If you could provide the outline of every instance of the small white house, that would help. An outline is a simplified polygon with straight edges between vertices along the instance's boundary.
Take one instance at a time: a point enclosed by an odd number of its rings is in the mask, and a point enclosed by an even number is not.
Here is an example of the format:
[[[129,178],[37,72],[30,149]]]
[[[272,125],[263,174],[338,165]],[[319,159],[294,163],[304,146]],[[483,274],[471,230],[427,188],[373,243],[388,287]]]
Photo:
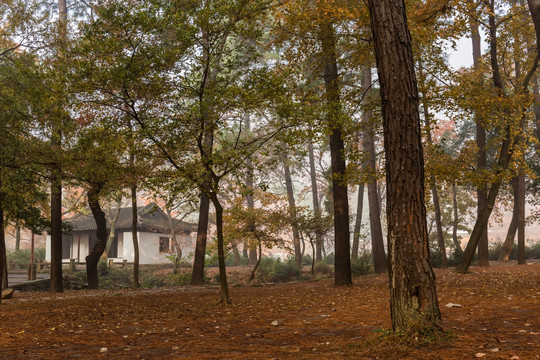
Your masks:
[[[138,221],[137,229],[139,248],[139,264],[153,264],[170,263],[168,256],[175,252],[171,237],[172,232],[169,218],[156,204],[152,203],[143,207],[137,207]],[[71,233],[63,236],[62,258],[66,261],[73,258],[77,262],[84,263],[86,257],[90,252],[96,242],[96,224],[92,215],[79,214],[64,221],[70,223],[73,229]],[[107,257],[115,262],[121,262],[125,260],[129,262],[134,262],[134,251],[132,233],[132,208],[121,208],[115,227],[114,239]],[[173,219],[172,220],[175,234],[183,253],[187,254],[193,251],[193,240],[190,234],[196,230],[196,225]],[[46,261],[50,262],[51,256],[50,235],[46,237]],[[107,230],[110,230],[110,223],[107,219]]]

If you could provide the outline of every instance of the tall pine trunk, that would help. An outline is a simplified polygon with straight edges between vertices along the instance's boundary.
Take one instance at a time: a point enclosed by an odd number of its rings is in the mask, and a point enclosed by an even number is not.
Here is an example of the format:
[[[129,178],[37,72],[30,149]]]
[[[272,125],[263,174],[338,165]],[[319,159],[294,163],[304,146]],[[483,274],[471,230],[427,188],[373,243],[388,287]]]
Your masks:
[[[221,304],[226,305],[231,304],[229,293],[226,271],[225,258],[225,250],[223,230],[223,208],[216,194],[213,190],[210,194],[212,202],[216,211],[216,226],[217,238],[218,258],[220,281],[220,290]]]
[[[457,188],[455,184],[452,184],[452,191],[453,213],[453,223],[452,238],[455,250],[456,257],[461,259],[463,252],[460,242],[457,235],[459,221],[457,195]]]
[[[519,205],[518,200],[519,199],[518,192],[518,177],[514,177],[512,180],[512,186],[514,199],[513,206],[512,218],[508,228],[504,243],[503,243],[498,260],[499,261],[508,261],[510,256],[518,226],[519,209]]]
[[[384,241],[381,222],[381,215],[380,204],[377,181],[376,158],[373,118],[371,110],[365,109],[363,115],[364,131],[362,140],[366,158],[366,162],[364,168],[368,175],[367,180],[369,212],[371,240],[372,254],[374,262],[374,270],[377,274],[388,272],[387,260],[384,248]],[[362,88],[366,91],[370,89],[372,80],[371,71],[371,67],[366,67],[363,72]],[[367,94],[363,98],[369,101]]]
[[[330,144],[332,179],[335,245],[335,285],[352,285],[352,280],[350,258],[350,239],[347,184],[345,177],[346,168],[344,143],[342,133],[342,116],[340,94],[340,89],[337,66],[334,28],[332,22],[326,21],[319,25],[319,39],[321,43],[326,101],[327,106],[326,123],[330,133]]]
[[[389,267],[390,301],[392,327],[395,332],[401,331],[422,333],[426,329],[441,328],[441,317],[438,304],[434,274],[429,261],[429,248],[426,217],[424,178],[424,165],[418,105],[418,92],[415,75],[410,34],[407,25],[404,0],[369,0],[369,9],[377,63],[381,93],[386,164]]]
[[[310,140],[308,143],[308,153],[310,170],[310,174],[312,195],[312,203],[314,214],[316,219],[320,219],[321,215],[317,182],[317,176],[315,164],[315,160],[313,144]],[[315,244],[315,256],[313,260],[322,261],[323,237],[319,228],[317,227],[316,231]]]
[[[58,123],[59,119],[53,119],[51,133],[51,146],[57,158],[56,163],[52,166],[51,173],[51,197],[50,201],[51,209],[51,258],[50,281],[50,292],[63,292],[62,263],[62,188],[61,175],[62,171],[60,163],[60,155],[62,143],[62,130],[60,124]],[[62,54],[67,36],[67,7],[66,0],[58,0],[59,18],[58,33],[60,53]]]

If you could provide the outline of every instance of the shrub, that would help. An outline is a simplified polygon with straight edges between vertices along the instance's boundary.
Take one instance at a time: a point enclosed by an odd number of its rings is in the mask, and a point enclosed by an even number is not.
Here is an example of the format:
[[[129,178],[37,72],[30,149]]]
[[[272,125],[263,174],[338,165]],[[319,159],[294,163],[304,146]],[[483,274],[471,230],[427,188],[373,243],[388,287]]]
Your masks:
[[[326,276],[333,276],[334,271],[333,270],[333,266],[332,266],[325,262],[316,262],[314,266],[314,273],[319,274]]]
[[[147,273],[141,277],[140,282],[141,287],[149,288],[152,287],[162,287],[166,285],[167,284],[167,280],[165,275],[163,275],[152,273]]]
[[[7,262],[14,268],[25,269],[27,268],[31,261],[31,250],[27,249],[18,249],[20,250],[8,251],[6,257]],[[41,262],[45,261],[45,248],[34,248],[34,259],[35,263]]]
[[[312,258],[310,254],[305,254],[302,258],[302,265],[307,266],[311,266],[312,262]]]
[[[268,257],[266,258],[262,258],[256,276],[260,281],[273,282],[288,282],[302,279],[302,272],[301,267],[297,264],[295,259],[291,259],[284,261]]]
[[[360,256],[355,260],[351,262],[351,270],[352,274],[354,277],[373,273],[373,267],[371,263],[371,254],[366,252]]]
[[[334,253],[330,253],[323,258],[323,262],[330,265],[334,265],[335,261],[335,255]]]

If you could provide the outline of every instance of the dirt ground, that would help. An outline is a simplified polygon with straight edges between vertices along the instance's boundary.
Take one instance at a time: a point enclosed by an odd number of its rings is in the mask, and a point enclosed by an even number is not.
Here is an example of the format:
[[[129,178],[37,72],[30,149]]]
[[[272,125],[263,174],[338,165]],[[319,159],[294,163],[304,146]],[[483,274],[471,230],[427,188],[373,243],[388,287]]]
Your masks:
[[[131,290],[69,291],[61,294],[16,292],[12,300],[4,300],[0,308],[0,359],[294,359],[540,359],[540,263],[518,266],[514,264],[503,265],[494,263],[490,268],[471,268],[471,274],[458,275],[449,270],[437,270],[439,302],[445,327],[451,338],[420,346],[410,346],[391,342],[385,334],[390,325],[387,275],[370,275],[356,278],[352,287],[334,287],[331,280],[258,286],[243,285],[231,287],[233,306],[216,305],[219,298],[217,287],[189,287]],[[450,302],[462,307],[446,307]]]

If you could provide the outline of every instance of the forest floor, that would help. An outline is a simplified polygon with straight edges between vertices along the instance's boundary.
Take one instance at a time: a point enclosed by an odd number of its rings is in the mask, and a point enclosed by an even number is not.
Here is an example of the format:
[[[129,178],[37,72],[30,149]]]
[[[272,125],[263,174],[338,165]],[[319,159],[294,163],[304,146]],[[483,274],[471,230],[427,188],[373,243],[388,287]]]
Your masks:
[[[32,292],[16,292],[12,299],[2,301],[0,308],[0,359],[319,359],[540,359],[540,263],[523,265],[493,263],[489,268],[472,267],[468,275],[458,275],[449,270],[436,270],[439,301],[447,337],[422,344],[408,345],[388,335],[390,324],[388,280],[386,275],[369,275],[356,278],[352,287],[335,287],[330,279],[317,281],[255,286],[243,285],[231,287],[232,306],[218,305],[219,289],[215,287],[173,287],[153,289],[122,290],[69,291],[59,294]],[[451,303],[461,307],[446,307]]]

